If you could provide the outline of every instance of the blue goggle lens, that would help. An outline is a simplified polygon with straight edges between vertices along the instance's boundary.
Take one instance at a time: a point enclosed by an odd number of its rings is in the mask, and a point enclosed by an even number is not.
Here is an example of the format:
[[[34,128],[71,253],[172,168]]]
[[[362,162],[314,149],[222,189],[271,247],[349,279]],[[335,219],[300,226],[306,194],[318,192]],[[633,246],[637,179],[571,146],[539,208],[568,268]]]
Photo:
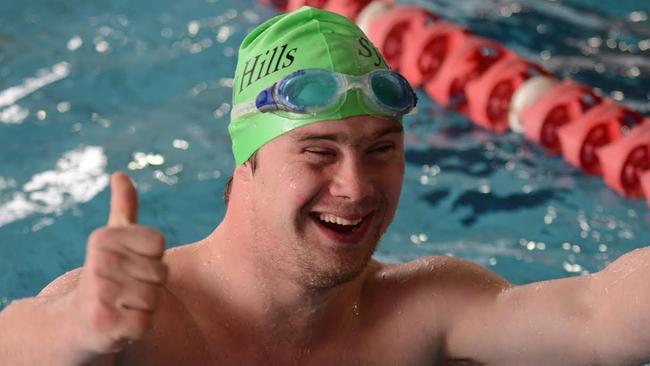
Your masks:
[[[328,106],[337,94],[338,90],[338,85],[337,80],[329,73],[316,71],[314,72],[300,72],[282,82],[279,89],[279,93],[284,102],[295,111],[306,111],[319,110]]]
[[[400,112],[412,106],[412,97],[410,94],[410,89],[404,80],[396,74],[389,72],[382,72],[371,76],[370,81],[370,85],[374,94],[377,99],[383,106],[395,111]]]

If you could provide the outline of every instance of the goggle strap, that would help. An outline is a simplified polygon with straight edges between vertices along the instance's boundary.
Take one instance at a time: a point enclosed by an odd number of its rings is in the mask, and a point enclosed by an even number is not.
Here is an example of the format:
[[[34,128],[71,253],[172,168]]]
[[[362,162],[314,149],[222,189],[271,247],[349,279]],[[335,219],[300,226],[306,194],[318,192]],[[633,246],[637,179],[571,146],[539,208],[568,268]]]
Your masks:
[[[278,109],[277,104],[273,97],[273,90],[276,84],[273,84],[272,86],[260,92],[255,101],[252,101],[238,104],[233,107],[231,113],[231,119],[234,120],[259,112],[271,112]]]
[[[258,111],[255,101],[248,102],[237,104],[232,107],[231,114],[231,120],[236,120],[243,117],[253,114],[257,113]]]

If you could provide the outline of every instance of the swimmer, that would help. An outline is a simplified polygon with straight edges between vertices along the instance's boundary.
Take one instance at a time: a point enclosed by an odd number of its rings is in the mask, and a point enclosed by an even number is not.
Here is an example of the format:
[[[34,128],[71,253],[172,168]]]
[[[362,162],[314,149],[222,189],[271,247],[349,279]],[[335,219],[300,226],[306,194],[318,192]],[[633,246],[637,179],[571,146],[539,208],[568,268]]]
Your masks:
[[[650,271],[650,252],[645,248],[623,256],[598,274],[516,286],[483,267],[455,257],[428,257],[404,264],[383,264],[371,257],[396,210],[404,174],[403,115],[412,112],[417,100],[406,80],[389,69],[380,53],[352,22],[334,14],[308,7],[271,19],[252,31],[242,42],[234,80],[230,131],[236,166],[226,192],[227,212],[218,227],[204,240],[165,251],[161,232],[137,224],[138,201],[135,188],[123,172],[112,175],[110,211],[107,226],[94,231],[88,240],[84,267],[62,275],[35,297],[12,302],[0,315],[0,364],[5,365],[442,365],[636,365],[650,357],[649,291],[646,284]]]

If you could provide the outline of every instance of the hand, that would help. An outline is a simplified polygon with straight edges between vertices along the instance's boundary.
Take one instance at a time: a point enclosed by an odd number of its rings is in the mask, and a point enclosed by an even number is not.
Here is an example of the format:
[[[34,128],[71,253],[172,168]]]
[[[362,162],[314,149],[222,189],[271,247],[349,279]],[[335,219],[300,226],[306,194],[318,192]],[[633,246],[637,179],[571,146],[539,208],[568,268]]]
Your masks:
[[[82,316],[80,340],[89,347],[89,351],[100,354],[117,352],[123,349],[128,342],[141,339],[151,327],[167,277],[167,268],[162,259],[165,248],[164,238],[161,233],[153,229],[136,224],[138,207],[137,192],[126,174],[118,172],[111,177],[111,194],[110,213],[107,226],[94,231],[89,238],[87,246],[87,253],[79,284],[74,294],[78,312]]]

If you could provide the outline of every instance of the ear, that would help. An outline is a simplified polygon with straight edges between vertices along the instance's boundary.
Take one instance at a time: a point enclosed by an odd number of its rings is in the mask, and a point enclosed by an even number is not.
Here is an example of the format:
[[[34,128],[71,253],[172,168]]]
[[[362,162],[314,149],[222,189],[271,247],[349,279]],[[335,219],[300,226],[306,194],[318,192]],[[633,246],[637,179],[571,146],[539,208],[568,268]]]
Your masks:
[[[253,174],[252,169],[249,162],[245,162],[245,163],[239,165],[235,168],[234,172],[234,176],[239,180],[243,182],[249,182],[252,180]]]

